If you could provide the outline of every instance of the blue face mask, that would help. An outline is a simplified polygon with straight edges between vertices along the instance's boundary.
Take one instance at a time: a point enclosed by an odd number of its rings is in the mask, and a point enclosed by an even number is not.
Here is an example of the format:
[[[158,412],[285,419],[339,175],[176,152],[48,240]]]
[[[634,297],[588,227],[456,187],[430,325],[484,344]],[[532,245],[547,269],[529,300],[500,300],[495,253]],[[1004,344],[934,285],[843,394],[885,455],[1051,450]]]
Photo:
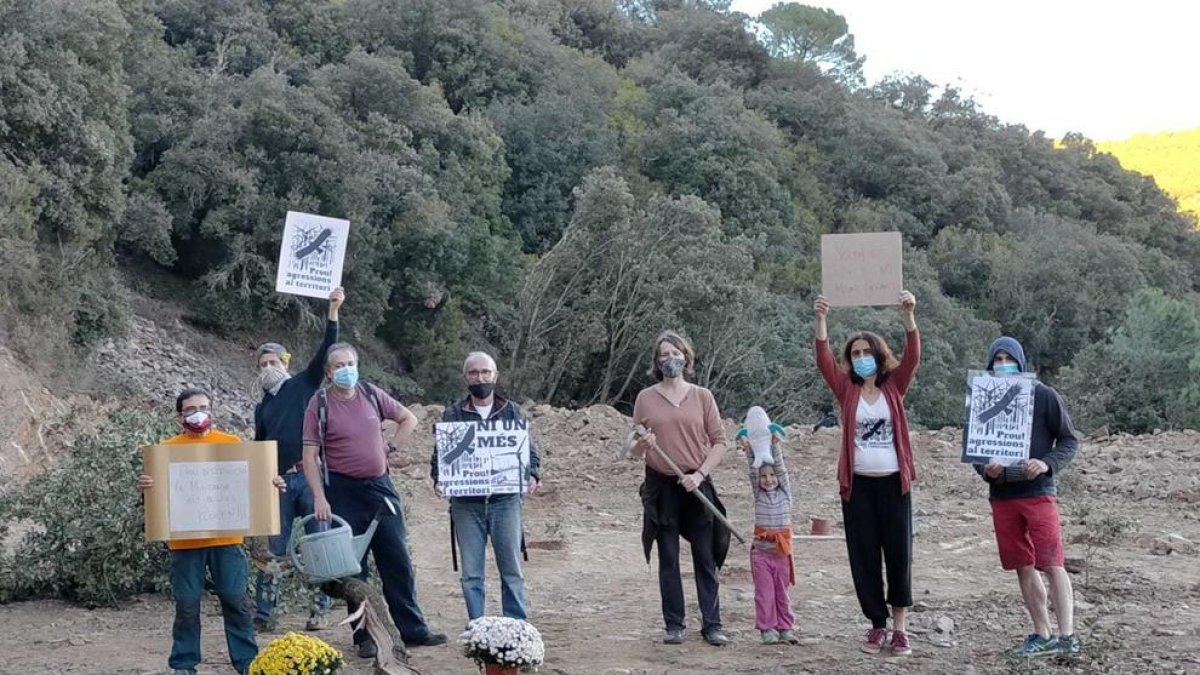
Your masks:
[[[868,378],[876,374],[877,369],[877,365],[873,356],[863,356],[852,360],[852,364],[855,374],[864,379]]]
[[[996,375],[1016,375],[1020,373],[1020,369],[1018,365],[1014,363],[1007,363],[998,363],[993,365],[993,373]]]
[[[333,372],[332,379],[337,386],[348,389],[354,387],[358,381],[358,372],[356,366],[343,366],[337,369]]]

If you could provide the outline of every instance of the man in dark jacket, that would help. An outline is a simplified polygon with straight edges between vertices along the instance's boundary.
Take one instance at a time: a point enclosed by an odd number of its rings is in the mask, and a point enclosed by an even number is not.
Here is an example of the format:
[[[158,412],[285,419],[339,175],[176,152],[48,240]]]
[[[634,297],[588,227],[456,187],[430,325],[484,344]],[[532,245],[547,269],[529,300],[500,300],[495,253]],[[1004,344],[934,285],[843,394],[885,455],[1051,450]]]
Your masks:
[[[328,318],[323,339],[305,369],[293,377],[288,370],[291,356],[281,344],[270,342],[260,345],[257,356],[258,383],[263,392],[263,399],[255,408],[255,441],[277,441],[278,469],[286,484],[286,491],[280,497],[281,534],[270,538],[270,551],[275,557],[283,556],[290,536],[294,519],[314,513],[313,496],[305,480],[301,466],[303,418],[310,399],[323,383],[327,351],[339,338],[339,310],[344,301],[344,290],[340,286],[329,295]],[[261,632],[275,630],[279,575],[260,570],[255,581],[255,628]],[[328,612],[330,599],[316,590],[306,629],[315,631],[321,627]]]
[[[994,462],[974,467],[989,485],[990,501],[1001,563],[1004,570],[1016,570],[1025,605],[1034,623],[1034,632],[1012,651],[1017,655],[1032,656],[1058,654],[1077,655],[1082,648],[1073,628],[1073,593],[1070,578],[1064,567],[1064,557],[1057,502],[1056,477],[1074,458],[1078,445],[1078,438],[1062,399],[1052,387],[1037,382],[1034,391],[1034,406],[1029,460],[1007,467]],[[989,349],[987,369],[997,375],[1014,375],[1026,371],[1026,359],[1022,345],[1012,337],[999,337]],[[1057,636],[1052,632],[1047,607],[1047,592],[1039,571],[1048,578],[1059,630]]]
[[[528,617],[523,574],[520,561],[522,530],[522,493],[492,495],[484,497],[452,497],[450,501],[452,527],[460,550],[462,563],[461,582],[469,620],[485,615],[485,565],[487,540],[490,535],[501,581],[501,603],[503,616],[523,620]],[[470,393],[467,397],[447,407],[442,418],[442,422],[455,422],[528,419],[519,405],[496,395],[494,390],[498,375],[494,361],[487,353],[475,352],[468,355],[463,366],[464,379]],[[527,482],[529,495],[537,491],[540,479],[540,460],[532,434],[529,435],[529,464],[521,478]],[[431,475],[436,488],[438,483],[438,456],[435,448],[431,461]]]

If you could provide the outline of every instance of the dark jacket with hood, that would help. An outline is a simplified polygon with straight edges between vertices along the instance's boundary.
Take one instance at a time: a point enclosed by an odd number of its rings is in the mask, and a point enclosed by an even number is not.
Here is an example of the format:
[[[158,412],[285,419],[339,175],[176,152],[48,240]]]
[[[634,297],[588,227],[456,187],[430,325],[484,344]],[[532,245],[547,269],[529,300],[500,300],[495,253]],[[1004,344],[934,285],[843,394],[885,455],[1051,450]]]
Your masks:
[[[1007,467],[997,478],[987,477],[983,465],[974,465],[975,470],[989,483],[989,498],[993,500],[1006,500],[1057,494],[1055,477],[1074,459],[1079,443],[1077,434],[1062,399],[1054,389],[1039,382],[1035,386],[1030,458],[1043,461],[1050,467],[1048,471],[1031,480],[1026,478],[1024,462]],[[1004,351],[1016,360],[1023,373],[1027,367],[1025,353],[1020,343],[1012,337],[1002,336],[990,345],[986,369],[991,371],[998,351]]]

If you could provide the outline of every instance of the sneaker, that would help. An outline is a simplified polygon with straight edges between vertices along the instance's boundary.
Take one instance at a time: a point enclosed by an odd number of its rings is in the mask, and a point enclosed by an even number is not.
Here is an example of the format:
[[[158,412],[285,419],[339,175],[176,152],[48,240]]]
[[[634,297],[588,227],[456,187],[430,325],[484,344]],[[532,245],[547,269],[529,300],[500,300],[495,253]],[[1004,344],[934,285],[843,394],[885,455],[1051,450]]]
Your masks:
[[[773,630],[761,630],[762,644],[766,645],[777,644],[780,640],[780,634]]]
[[[669,644],[673,645],[682,644],[684,641],[684,631],[681,629],[667,629],[663,639],[663,644]]]
[[[909,656],[912,652],[906,631],[893,631],[892,636],[890,649],[892,656]]]
[[[722,630],[718,628],[702,633],[704,641],[713,646],[725,646],[730,642],[729,638],[724,634]]]
[[[255,618],[253,623],[256,633],[272,633],[276,631],[277,627],[277,622],[271,619]]]
[[[1024,642],[1013,649],[1012,654],[1019,656],[1029,657],[1053,655],[1059,653],[1058,642],[1055,637],[1044,638],[1035,633],[1028,636]]]
[[[795,635],[793,630],[783,630],[779,632],[779,640],[781,643],[798,644],[799,640]]]
[[[445,634],[434,632],[430,632],[425,635],[409,640],[405,639],[405,645],[411,647],[439,646],[447,643],[448,639]]]
[[[886,628],[873,628],[867,634],[866,639],[860,648],[864,653],[871,654],[879,654],[885,641],[887,632]]]
[[[377,646],[373,640],[369,639],[365,641],[357,644],[357,657],[365,659],[375,658],[378,654],[378,650]]]
[[[1082,645],[1076,634],[1064,636],[1058,636],[1057,642],[1059,654],[1071,657],[1080,656],[1082,649]]]

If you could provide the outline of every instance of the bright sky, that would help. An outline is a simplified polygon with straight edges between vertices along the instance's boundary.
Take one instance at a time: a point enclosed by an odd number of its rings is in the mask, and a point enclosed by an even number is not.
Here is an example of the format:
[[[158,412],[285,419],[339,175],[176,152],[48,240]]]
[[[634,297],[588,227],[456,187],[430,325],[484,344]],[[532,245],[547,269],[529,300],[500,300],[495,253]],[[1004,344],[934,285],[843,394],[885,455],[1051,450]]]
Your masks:
[[[1152,0],[1099,2],[1095,0],[1012,0],[988,3],[970,0],[810,0],[801,3],[830,8],[847,19],[858,53],[866,56],[865,71],[869,84],[894,71],[920,74],[936,84],[954,84],[973,96],[989,114],[1060,138],[1066,131],[1078,131],[1095,140],[1119,140],[1137,133],[1192,129],[1200,125],[1200,50],[1200,3],[1193,0]],[[773,5],[776,0],[733,0],[731,9],[755,16]]]

